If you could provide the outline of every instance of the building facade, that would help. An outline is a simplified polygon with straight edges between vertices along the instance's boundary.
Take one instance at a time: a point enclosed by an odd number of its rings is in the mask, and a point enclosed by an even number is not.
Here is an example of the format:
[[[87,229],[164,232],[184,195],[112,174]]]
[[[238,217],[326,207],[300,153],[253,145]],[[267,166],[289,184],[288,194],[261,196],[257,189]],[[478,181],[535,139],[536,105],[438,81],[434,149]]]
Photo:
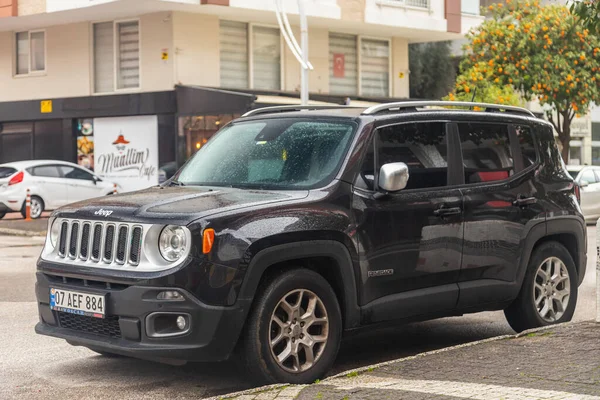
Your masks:
[[[126,134],[118,125],[123,117],[152,117],[156,127],[146,137],[138,135],[138,141],[157,142],[159,165],[182,162],[205,143],[220,126],[251,108],[264,105],[297,104],[300,85],[300,66],[287,46],[278,25],[273,0],[1,0],[0,5],[0,125],[0,163],[24,159],[47,158],[77,161],[93,169],[99,157],[94,148],[107,148],[105,142]],[[456,39],[481,22],[478,0],[305,0],[309,24],[309,58],[314,68],[310,73],[309,91],[313,102],[319,104],[345,104],[348,98],[356,105],[409,97],[408,43]],[[299,38],[297,0],[283,0],[293,30]],[[127,124],[134,132],[135,124]]]

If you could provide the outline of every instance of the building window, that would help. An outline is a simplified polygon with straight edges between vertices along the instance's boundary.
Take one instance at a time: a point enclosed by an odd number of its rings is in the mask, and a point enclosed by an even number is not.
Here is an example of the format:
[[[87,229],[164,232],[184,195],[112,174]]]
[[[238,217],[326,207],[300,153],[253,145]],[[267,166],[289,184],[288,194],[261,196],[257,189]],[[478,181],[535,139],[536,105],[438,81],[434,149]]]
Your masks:
[[[390,42],[387,40],[363,39],[361,41],[360,67],[361,83],[361,95],[365,96],[382,97],[388,97],[390,94],[390,81],[389,77],[390,73]]]
[[[27,75],[33,73],[45,72],[46,68],[46,56],[45,31],[26,31],[24,32],[17,32],[15,36],[16,42],[16,75]]]
[[[352,96],[358,94],[358,39],[356,36],[336,33],[329,33],[329,58],[330,94]]]
[[[386,39],[373,39],[335,33],[330,33],[329,40],[330,94],[353,96],[358,95],[376,97],[390,97],[390,41]]]
[[[461,11],[463,14],[478,15],[480,14],[480,0],[462,0],[461,3]]]
[[[227,21],[220,21],[220,64],[221,86],[227,88],[249,88],[248,25],[244,23]]]
[[[139,21],[125,21],[123,22],[111,22],[97,23],[93,25],[94,79],[94,93],[105,93],[119,90],[138,89],[140,85],[140,42]]]
[[[594,146],[593,148],[592,146],[592,165],[600,165],[600,147],[598,147]]]
[[[244,23],[225,21],[220,21],[220,65],[221,87],[232,88],[249,88],[265,90],[281,90],[281,36],[278,28],[251,25]]]

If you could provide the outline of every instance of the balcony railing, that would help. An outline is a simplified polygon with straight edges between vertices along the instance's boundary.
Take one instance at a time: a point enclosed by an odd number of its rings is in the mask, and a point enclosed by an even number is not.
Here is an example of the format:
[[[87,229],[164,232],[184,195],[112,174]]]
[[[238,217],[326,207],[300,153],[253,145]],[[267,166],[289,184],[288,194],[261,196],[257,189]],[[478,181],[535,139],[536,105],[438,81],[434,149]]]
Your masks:
[[[395,5],[420,8],[426,9],[429,9],[429,0],[380,0],[381,3],[393,4]]]

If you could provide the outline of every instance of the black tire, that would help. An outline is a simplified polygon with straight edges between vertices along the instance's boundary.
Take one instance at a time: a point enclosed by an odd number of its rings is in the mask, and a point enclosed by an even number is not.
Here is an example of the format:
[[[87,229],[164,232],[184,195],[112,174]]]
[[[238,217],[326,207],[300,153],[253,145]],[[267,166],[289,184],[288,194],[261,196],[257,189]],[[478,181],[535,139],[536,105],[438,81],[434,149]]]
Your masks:
[[[4,218],[4,217],[7,213],[3,211],[4,212],[0,212],[0,219]]]
[[[542,244],[535,248],[530,259],[520,293],[513,303],[504,311],[507,320],[510,326],[517,332],[521,332],[528,329],[536,328],[570,321],[572,319],[576,305],[578,293],[578,274],[573,260],[567,249],[561,244],[554,241],[550,241]],[[568,304],[562,316],[555,321],[551,322],[544,320],[536,308],[534,296],[534,286],[537,272],[541,264],[550,257],[555,257],[561,260],[564,264],[568,272],[570,285],[570,292]]]
[[[38,215],[34,215],[32,211],[31,219],[36,219],[40,218],[42,214],[45,209],[45,205],[43,201],[40,197],[36,196],[31,196],[31,201],[38,201],[40,205],[41,209]],[[21,210],[21,214],[23,218],[26,218],[26,207],[24,203],[23,206]]]
[[[337,355],[342,335],[342,321],[340,309],[336,296],[330,285],[321,275],[306,269],[294,269],[274,276],[262,283],[259,288],[239,344],[239,356],[244,368],[258,384],[279,383],[277,382],[297,384],[310,383],[323,377],[330,369]],[[301,372],[290,372],[281,367],[276,361],[270,346],[271,334],[271,317],[282,298],[297,289],[303,289],[311,292],[319,298],[327,314],[328,326],[328,336],[320,355],[316,358],[313,366]]]

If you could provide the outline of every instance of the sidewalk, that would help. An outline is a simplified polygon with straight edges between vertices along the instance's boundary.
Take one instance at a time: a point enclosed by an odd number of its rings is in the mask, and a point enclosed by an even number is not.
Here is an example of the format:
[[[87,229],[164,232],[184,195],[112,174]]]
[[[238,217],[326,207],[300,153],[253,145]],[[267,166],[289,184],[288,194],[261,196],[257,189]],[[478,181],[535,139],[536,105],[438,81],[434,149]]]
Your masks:
[[[0,235],[25,236],[44,236],[47,229],[48,217],[51,213],[43,213],[40,219],[29,221],[25,221],[22,217],[20,213],[12,213],[7,215],[2,219],[0,221]]]
[[[508,400],[559,399],[600,400],[600,325],[590,322],[567,324],[520,335],[489,339],[481,342],[448,348],[353,371],[326,379],[320,383],[306,386],[288,386],[278,385],[251,393],[234,394],[220,398],[242,400],[287,400],[416,399],[497,399]]]

